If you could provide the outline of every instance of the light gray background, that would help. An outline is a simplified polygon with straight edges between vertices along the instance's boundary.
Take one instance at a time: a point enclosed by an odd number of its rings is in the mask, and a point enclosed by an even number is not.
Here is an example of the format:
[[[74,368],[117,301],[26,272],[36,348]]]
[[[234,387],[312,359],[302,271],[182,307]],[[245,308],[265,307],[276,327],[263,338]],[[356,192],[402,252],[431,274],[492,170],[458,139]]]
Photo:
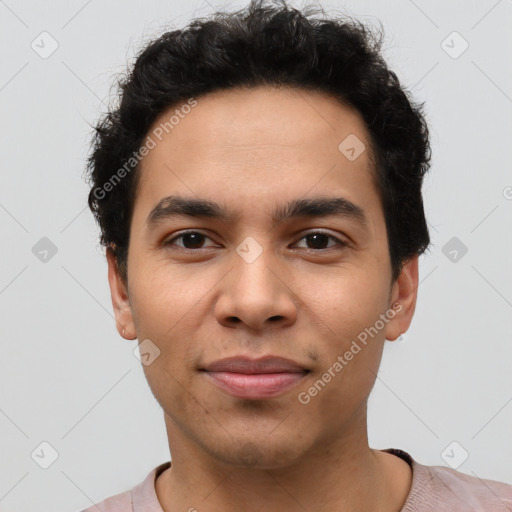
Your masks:
[[[137,343],[122,340],[115,328],[107,279],[106,261],[97,241],[98,231],[86,204],[87,187],[81,178],[91,133],[88,123],[94,123],[108,102],[111,82],[144,43],[164,30],[179,28],[192,17],[211,13],[214,7],[242,7],[246,2],[216,3],[204,1],[56,1],[50,2],[0,0],[0,125],[1,163],[0,222],[2,239],[0,269],[1,348],[0,365],[0,511],[71,512],[137,485],[153,467],[169,458],[163,415],[148,387],[139,361],[132,355]],[[511,66],[512,1],[380,1],[322,2],[328,12],[335,8],[374,24],[380,18],[386,31],[385,57],[417,100],[426,100],[433,145],[433,165],[425,183],[425,199],[432,239],[431,251],[421,259],[419,299],[413,324],[401,341],[386,344],[382,366],[369,403],[369,444],[375,448],[401,447],[423,464],[448,465],[441,454],[455,440],[454,458],[461,457],[461,447],[470,454],[458,471],[512,484],[512,277]],[[45,30],[58,42],[59,48],[45,60],[30,45]],[[468,50],[454,59],[440,45],[455,30],[470,44]],[[45,236],[55,244],[58,252],[43,263],[31,250]],[[443,247],[456,236],[469,250],[454,263],[443,252]],[[56,461],[46,470],[37,465],[51,453],[44,441],[59,453]],[[457,53],[463,42],[452,37],[445,42]]]

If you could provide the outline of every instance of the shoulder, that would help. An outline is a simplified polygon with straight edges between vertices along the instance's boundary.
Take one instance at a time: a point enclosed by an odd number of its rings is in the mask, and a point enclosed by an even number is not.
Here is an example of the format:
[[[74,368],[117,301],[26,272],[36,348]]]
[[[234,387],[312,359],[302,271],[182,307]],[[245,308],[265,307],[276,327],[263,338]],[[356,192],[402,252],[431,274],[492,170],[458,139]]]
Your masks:
[[[132,512],[133,510],[131,491],[124,491],[124,492],[111,496],[107,498],[101,502],[81,511],[82,512],[98,512],[99,509],[103,512]]]
[[[434,481],[434,486],[437,490],[437,494],[445,499],[449,503],[459,503],[468,510],[489,511],[512,511],[512,485],[488,479],[485,479],[463,473],[448,467],[436,466],[431,466],[426,468]],[[447,509],[453,510],[449,506]],[[440,505],[444,504],[440,501]]]
[[[397,456],[408,462],[412,469],[412,485],[408,496],[400,512],[423,512],[435,510],[437,512],[512,512],[512,485],[505,483],[466,474],[451,468],[442,466],[427,466],[416,461],[406,452],[399,449],[392,448],[384,450]]]
[[[155,485],[156,478],[164,471],[170,467],[170,461],[158,465],[148,473],[144,480],[131,489],[109,497],[99,503],[95,504],[88,508],[79,512],[163,512],[157,497]]]
[[[413,470],[417,474],[415,479],[413,475],[413,486],[411,490],[411,502],[415,501],[420,504],[427,505],[438,511],[479,511],[512,512],[512,485],[500,482],[466,474],[451,468],[442,466],[425,466],[414,461]],[[404,507],[404,511],[417,510],[413,507],[409,509]]]

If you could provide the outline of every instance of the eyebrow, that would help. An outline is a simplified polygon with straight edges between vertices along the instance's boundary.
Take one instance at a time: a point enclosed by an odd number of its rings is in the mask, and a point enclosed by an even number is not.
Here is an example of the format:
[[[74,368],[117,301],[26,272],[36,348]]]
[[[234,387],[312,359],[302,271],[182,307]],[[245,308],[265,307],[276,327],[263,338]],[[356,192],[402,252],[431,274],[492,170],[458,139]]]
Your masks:
[[[274,226],[286,220],[299,217],[316,217],[339,216],[355,220],[364,227],[368,227],[368,220],[363,209],[354,203],[343,197],[320,197],[308,199],[301,198],[293,200],[276,208],[271,217]],[[169,196],[161,199],[148,215],[146,223],[149,228],[154,227],[163,220],[178,216],[185,216],[197,218],[207,218],[216,219],[226,223],[233,223],[238,217],[230,212],[224,206],[209,200],[198,198],[187,198],[179,196]]]

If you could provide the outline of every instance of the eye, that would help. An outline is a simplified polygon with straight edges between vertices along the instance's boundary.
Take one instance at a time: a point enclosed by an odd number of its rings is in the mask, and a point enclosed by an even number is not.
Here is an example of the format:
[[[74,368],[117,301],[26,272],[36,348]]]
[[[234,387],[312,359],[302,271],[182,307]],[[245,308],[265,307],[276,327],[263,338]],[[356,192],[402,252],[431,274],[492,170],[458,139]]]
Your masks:
[[[342,248],[349,244],[329,234],[322,231],[315,231],[309,233],[301,238],[299,241],[306,240],[306,244],[312,245],[314,247],[304,247],[315,252],[330,249],[337,246],[337,247]],[[203,247],[204,241],[208,239],[211,240],[209,237],[202,233],[197,231],[187,231],[163,242],[163,246],[177,246],[187,250],[193,250],[206,248],[209,246]],[[334,244],[326,247],[325,245],[330,240],[335,240]],[[179,240],[183,241],[181,244],[174,243]]]
[[[307,249],[318,250],[324,250],[329,249],[335,246],[342,247],[348,246],[348,243],[341,240],[334,236],[329,234],[322,231],[314,231],[316,232],[311,232],[301,238],[300,241],[305,240],[313,245],[313,247],[306,247]],[[325,243],[330,239],[334,240],[336,243],[333,245],[324,248]]]
[[[204,239],[211,239],[204,234],[196,231],[187,231],[189,232],[184,232],[177,236],[173,238],[163,242],[163,246],[177,245],[172,242],[182,239],[183,245],[178,245],[178,247],[191,250],[204,248],[200,246],[204,243]]]

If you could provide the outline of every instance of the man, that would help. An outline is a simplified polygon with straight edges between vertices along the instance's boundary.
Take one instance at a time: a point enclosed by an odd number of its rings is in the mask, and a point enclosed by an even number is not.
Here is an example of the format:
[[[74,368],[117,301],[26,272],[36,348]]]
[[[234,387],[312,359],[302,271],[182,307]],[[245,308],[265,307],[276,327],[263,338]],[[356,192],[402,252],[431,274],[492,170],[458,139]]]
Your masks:
[[[379,54],[380,42],[363,25],[351,20],[322,20],[288,7],[252,2],[246,10],[192,23],[186,30],[167,33],[146,46],[123,85],[120,105],[99,123],[89,164],[92,187],[88,202],[100,225],[107,256],[112,301],[119,333],[126,339],[139,339],[144,371],[153,394],[163,408],[172,461],[159,465],[136,487],[97,504],[101,510],[145,512],[211,511],[306,511],[311,512],[512,510],[512,485],[475,478],[448,468],[423,466],[401,449],[375,450],[368,446],[366,404],[375,381],[385,340],[395,340],[408,329],[414,313],[418,286],[418,257],[430,245],[420,188],[430,160],[428,129],[420,107],[413,104]]]

